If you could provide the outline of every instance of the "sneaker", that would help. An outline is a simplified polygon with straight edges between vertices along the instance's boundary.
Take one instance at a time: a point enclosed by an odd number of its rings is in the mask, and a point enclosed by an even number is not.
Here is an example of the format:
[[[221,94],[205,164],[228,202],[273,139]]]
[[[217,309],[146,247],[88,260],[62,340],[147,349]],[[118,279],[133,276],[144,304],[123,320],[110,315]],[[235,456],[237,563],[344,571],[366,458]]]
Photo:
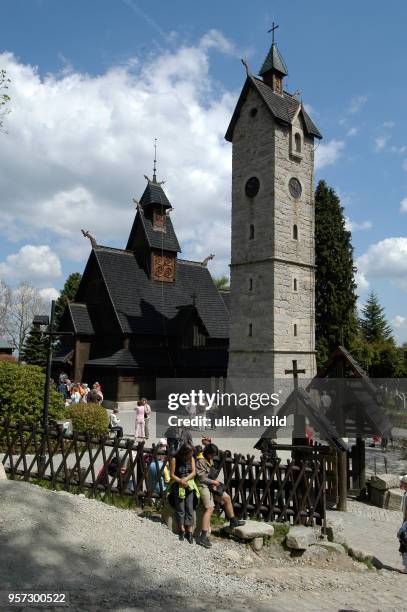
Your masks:
[[[185,537],[185,536],[184,532],[181,532],[178,537],[180,541],[184,541]]]
[[[185,536],[186,541],[191,544],[193,544],[193,537],[192,533],[186,533]]]
[[[239,520],[235,518],[230,520],[230,527],[233,528],[245,525],[245,521],[243,520]]]
[[[196,542],[197,544],[206,548],[208,548],[207,549],[212,547],[212,544],[209,539],[208,536],[199,536],[196,540]]]

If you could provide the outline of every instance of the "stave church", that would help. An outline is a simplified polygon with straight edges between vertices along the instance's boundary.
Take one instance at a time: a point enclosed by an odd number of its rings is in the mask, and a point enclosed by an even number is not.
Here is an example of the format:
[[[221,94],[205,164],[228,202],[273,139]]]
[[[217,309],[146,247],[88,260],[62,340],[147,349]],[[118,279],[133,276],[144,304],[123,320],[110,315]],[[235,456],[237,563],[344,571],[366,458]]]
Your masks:
[[[313,175],[315,142],[321,135],[299,99],[283,89],[288,69],[274,40],[257,77],[253,76],[245,63],[247,76],[225,137],[232,145],[231,291],[219,291],[207,267],[210,256],[201,263],[180,258],[181,249],[171,218],[172,207],[154,170],[137,205],[136,214],[125,249],[99,245],[88,233],[92,247],[75,300],[68,304],[61,322],[61,331],[70,331],[53,362],[54,374],[65,370],[74,381],[92,382],[97,380],[102,384],[107,405],[124,409],[142,396],[154,399],[156,378],[212,378],[217,386],[227,376],[234,378],[249,377],[284,378],[287,368],[301,360],[309,379],[316,374],[314,295],[315,288]]]

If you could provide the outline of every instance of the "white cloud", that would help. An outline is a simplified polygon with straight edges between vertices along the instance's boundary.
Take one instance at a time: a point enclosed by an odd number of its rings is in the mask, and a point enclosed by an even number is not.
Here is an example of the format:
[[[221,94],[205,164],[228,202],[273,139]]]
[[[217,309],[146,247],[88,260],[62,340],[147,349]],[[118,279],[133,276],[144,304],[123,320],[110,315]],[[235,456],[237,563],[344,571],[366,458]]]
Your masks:
[[[359,128],[354,126],[355,127],[352,127],[348,130],[347,135],[348,137],[352,137],[356,135],[359,131]]]
[[[367,280],[366,275],[362,272],[358,270],[355,274],[355,280],[359,293],[365,293],[369,289],[370,285],[369,281]]]
[[[350,104],[348,111],[351,114],[355,114],[360,111],[367,102],[368,100],[368,96],[364,95],[354,97],[351,101]]]
[[[398,329],[406,325],[407,325],[407,317],[399,315],[396,315],[392,320],[391,322],[394,328]]]
[[[372,228],[372,222],[370,221],[357,222],[353,221],[348,217],[346,217],[345,220],[346,229],[352,232],[360,230],[368,230]]]
[[[390,135],[381,135],[383,136],[376,137],[375,140],[375,150],[376,152],[380,152],[384,150],[385,149],[390,138]]]
[[[391,324],[394,330],[396,342],[400,345],[407,341],[407,316],[399,315],[395,315],[391,321]]]
[[[315,155],[315,166],[317,170],[322,168],[326,166],[335,164],[338,159],[341,155],[345,146],[345,142],[333,139],[326,144],[321,144],[316,148]]]
[[[59,75],[40,76],[35,67],[22,64],[10,53],[0,54],[0,65],[6,69],[12,81],[13,112],[8,119],[8,137],[3,139],[0,151],[0,187],[2,195],[0,203],[0,234],[8,240],[38,244],[50,242],[59,255],[80,262],[89,251],[89,244],[80,234],[81,227],[92,232],[100,244],[125,245],[135,213],[132,197],[140,198],[145,186],[144,173],[151,174],[154,138],[158,137],[158,173],[160,179],[166,179],[166,192],[174,207],[173,220],[183,248],[183,257],[191,258],[216,252],[213,267],[217,274],[226,269],[229,261],[231,146],[223,140],[238,94],[223,91],[210,79],[208,54],[214,50],[233,56],[237,54],[233,45],[221,33],[211,30],[194,46],[184,46],[173,52],[165,51],[142,65],[135,57],[124,66],[112,68],[96,77],[66,69]]]
[[[0,277],[16,281],[32,281],[41,284],[41,282],[50,278],[58,278],[61,274],[61,266],[59,258],[57,254],[53,252],[49,246],[45,245],[36,246],[27,244],[20,249],[17,253],[8,255],[5,261],[0,263]]]
[[[403,198],[400,203],[400,212],[403,213],[407,213],[407,197],[405,198]]]
[[[60,293],[57,289],[51,287],[49,288],[45,288],[40,290],[39,292],[41,297],[44,301],[45,302],[52,302],[50,301],[55,300],[59,297]]]
[[[407,291],[407,237],[391,237],[374,244],[370,245],[366,252],[356,260],[356,265],[360,276],[366,281],[371,278],[378,278],[387,279],[393,284],[401,289]]]
[[[395,126],[396,125],[394,121],[387,121],[383,122],[383,127],[386,129],[393,129]]]

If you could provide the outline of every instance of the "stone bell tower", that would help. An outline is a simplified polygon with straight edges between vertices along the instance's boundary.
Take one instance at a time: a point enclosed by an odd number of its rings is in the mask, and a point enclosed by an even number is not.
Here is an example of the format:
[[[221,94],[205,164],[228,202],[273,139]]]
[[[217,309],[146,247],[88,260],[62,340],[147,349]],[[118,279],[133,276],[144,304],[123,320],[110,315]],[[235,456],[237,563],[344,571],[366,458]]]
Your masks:
[[[228,378],[233,379],[249,378],[278,379],[293,375],[284,372],[292,369],[294,359],[300,368],[306,370],[306,379],[316,374],[314,294],[315,280],[314,255],[314,206],[313,185],[315,140],[322,136],[298,99],[284,90],[284,79],[289,72],[274,40],[257,78],[251,75],[247,67],[247,77],[225,137],[233,146],[232,163],[231,323]]]

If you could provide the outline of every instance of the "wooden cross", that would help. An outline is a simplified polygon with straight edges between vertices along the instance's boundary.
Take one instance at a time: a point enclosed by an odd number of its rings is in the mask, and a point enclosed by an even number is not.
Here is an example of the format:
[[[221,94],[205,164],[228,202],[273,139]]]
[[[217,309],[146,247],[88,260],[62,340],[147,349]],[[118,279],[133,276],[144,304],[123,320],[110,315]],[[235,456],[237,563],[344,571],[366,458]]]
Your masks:
[[[276,25],[274,21],[273,20],[272,27],[272,28],[268,30],[268,33],[272,32],[272,42],[274,45],[275,37],[275,30],[279,28],[279,25]]]
[[[293,360],[292,363],[293,365],[291,370],[285,370],[285,374],[293,374],[294,382],[294,389],[297,390],[298,388],[298,374],[305,374],[307,370],[303,369],[298,369],[297,364],[297,360]]]

